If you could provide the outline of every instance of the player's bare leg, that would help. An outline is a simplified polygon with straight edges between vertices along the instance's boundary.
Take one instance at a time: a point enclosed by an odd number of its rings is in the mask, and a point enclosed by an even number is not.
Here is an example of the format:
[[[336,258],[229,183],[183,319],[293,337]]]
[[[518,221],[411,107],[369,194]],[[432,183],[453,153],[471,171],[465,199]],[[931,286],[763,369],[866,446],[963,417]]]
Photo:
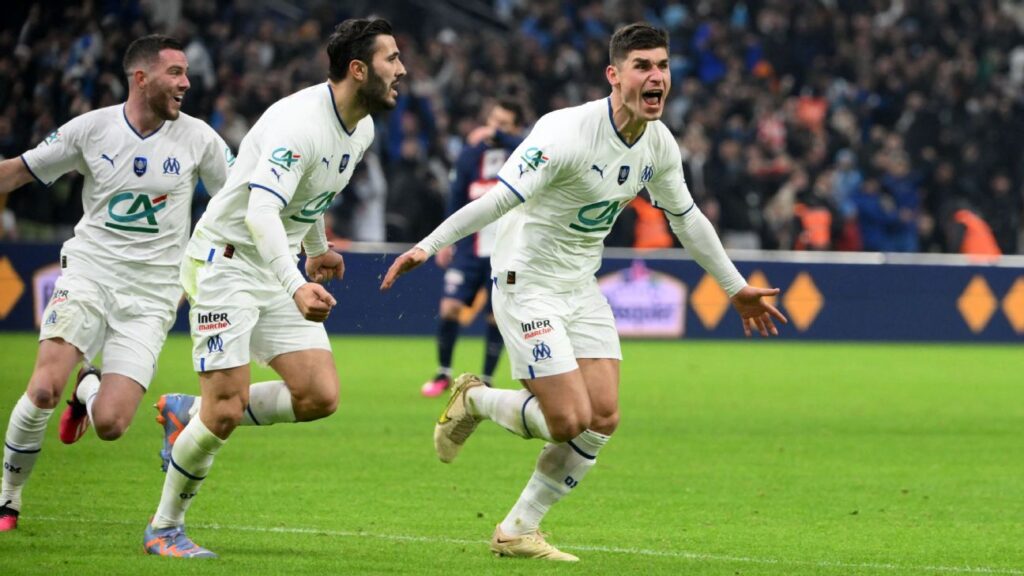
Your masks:
[[[277,355],[269,365],[280,375],[291,394],[291,404],[295,420],[301,422],[311,421],[330,416],[338,408],[340,383],[332,351],[320,349],[310,349]]]
[[[541,521],[551,507],[579,485],[589,470],[594,466],[599,451],[606,443],[618,424],[618,397],[619,361],[614,359],[578,359],[579,369],[560,379],[538,379],[530,382],[530,387],[537,395],[555,437],[561,437],[579,431],[576,435],[564,442],[547,444],[538,458],[536,468],[519,499],[496,530],[491,543],[492,552],[500,556],[514,556],[567,561],[577,560],[575,556],[556,549],[545,541],[539,530]],[[582,384],[582,403],[578,396]]]
[[[5,436],[3,480],[0,495],[0,532],[16,528],[22,502],[22,490],[29,478],[42,446],[47,423],[62,395],[68,378],[81,358],[81,354],[76,347],[61,339],[41,340],[34,370],[25,393],[19,400],[12,411]]]
[[[192,418],[182,431],[172,449],[160,503],[156,514],[146,529],[143,544],[147,553],[165,556],[174,556],[176,551],[184,550],[185,557],[214,557],[213,553],[195,544],[185,535],[184,516],[211,468],[216,454],[242,419],[242,414],[248,402],[250,370],[248,365],[227,369],[199,373],[203,401],[197,418]]]

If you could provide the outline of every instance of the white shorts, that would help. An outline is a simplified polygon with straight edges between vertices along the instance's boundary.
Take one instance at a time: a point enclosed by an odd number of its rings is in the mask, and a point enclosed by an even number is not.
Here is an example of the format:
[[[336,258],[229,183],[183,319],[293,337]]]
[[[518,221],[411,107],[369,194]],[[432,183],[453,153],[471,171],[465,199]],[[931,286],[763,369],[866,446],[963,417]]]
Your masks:
[[[191,304],[189,316],[193,346],[194,369],[199,372],[249,365],[251,358],[264,365],[280,354],[311,349],[332,350],[323,324],[306,320],[278,280],[271,273],[259,269],[239,257],[225,258],[221,248],[212,260],[207,261],[186,257],[182,264],[181,279]]]
[[[68,267],[56,282],[53,294],[43,313],[39,340],[60,338],[73,345],[91,362],[102,352],[102,372],[119,374],[131,378],[147,389],[156,370],[157,361],[168,332],[174,321],[177,302],[180,296],[180,287],[174,282],[159,286],[147,286],[148,292],[130,284],[112,285],[85,276],[80,272]],[[153,292],[164,292],[164,298],[159,299],[152,296]]]
[[[576,358],[602,358],[621,359],[621,350],[613,313],[606,299],[595,282],[568,292],[557,292],[540,288],[495,284],[492,288],[492,301],[496,321],[505,343],[512,370],[512,377],[516,379],[531,379],[570,372],[578,368]]]

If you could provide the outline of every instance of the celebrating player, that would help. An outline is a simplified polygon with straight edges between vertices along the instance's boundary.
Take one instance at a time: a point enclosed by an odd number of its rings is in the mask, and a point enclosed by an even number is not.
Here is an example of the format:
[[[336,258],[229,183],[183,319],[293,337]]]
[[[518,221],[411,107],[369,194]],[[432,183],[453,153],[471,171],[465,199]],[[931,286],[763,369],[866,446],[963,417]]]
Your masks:
[[[60,419],[60,439],[69,445],[82,437],[91,422],[101,440],[116,440],[126,431],[154,374],[159,353],[175,315],[181,291],[177,273],[188,237],[193,192],[199,179],[213,192],[224,184],[233,157],[223,140],[205,123],[180,112],[182,100],[189,87],[187,60],[180,42],[165,36],[153,35],[137,39],[128,48],[122,61],[130,89],[126,103],[85,113],[52,132],[38,147],[0,164],[0,194],[5,194],[34,179],[47,185],[74,169],[84,175],[83,216],[75,228],[75,236],[63,245],[60,258],[62,273],[44,313],[37,360],[26,391],[13,409],[5,436],[3,482],[0,497],[0,531],[15,529],[22,506],[22,492],[40,452],[48,421],[76,364],[85,360],[75,389]],[[103,374],[88,363],[102,351]]]
[[[490,285],[490,256],[494,240],[494,225],[489,225],[459,241],[455,246],[442,248],[434,258],[440,267],[447,268],[444,278],[444,295],[440,304],[440,320],[437,337],[439,368],[434,378],[423,385],[421,391],[424,396],[437,397],[450,387],[452,358],[460,326],[460,316],[464,308],[472,303],[479,289]],[[449,203],[449,215],[468,203],[480,198],[495,185],[498,171],[521,141],[522,108],[512,100],[500,100],[491,107],[484,125],[470,133],[466,147],[462,150],[456,163]],[[486,307],[487,327],[482,380],[489,386],[503,347],[503,343],[488,300]]]
[[[608,98],[546,114],[501,170],[494,190],[450,217],[418,245],[397,258],[382,281],[382,289],[390,288],[398,276],[421,264],[439,249],[501,217],[492,259],[494,313],[508,350],[514,378],[521,379],[526,391],[492,389],[470,374],[456,380],[449,403],[435,426],[435,448],[442,462],[451,462],[481,420],[490,419],[522,437],[546,439],[533,474],[515,505],[495,530],[489,547],[497,555],[574,561],[578,558],[548,544],[538,529],[545,512],[580,483],[617,427],[620,347],[612,313],[595,280],[605,238],[620,211],[644,188],[669,220],[672,229],[697,262],[720,283],[741,317],[745,333],[778,334],[773,319],[785,323],[785,316],[761,298],[776,295],[780,290],[749,287],[727,256],[710,223],[697,208],[683,180],[680,152],[668,128],[659,120],[671,85],[667,33],[643,23],[619,28],[610,41],[610,63],[605,72],[612,91]]]
[[[306,274],[317,283],[344,275],[343,257],[330,249],[325,237],[323,214],[346,184],[374,138],[373,113],[396,107],[396,86],[405,71],[388,21],[356,19],[343,21],[328,40],[329,81],[297,92],[271,105],[242,141],[236,166],[222,192],[213,199],[190,240],[180,276],[190,301],[194,368],[199,374],[202,397],[197,401],[186,395],[163,396],[159,405],[165,426],[165,453],[169,463],[159,508],[144,533],[145,551],[163,556],[212,557],[216,554],[194,544],[185,534],[184,514],[211,469],[215,455],[239,423],[256,425],[315,420],[332,414],[337,407],[339,382],[327,334],[323,325],[336,301],[322,285],[306,281],[295,265],[300,242],[306,247]],[[250,386],[250,358],[270,365],[282,379]]]

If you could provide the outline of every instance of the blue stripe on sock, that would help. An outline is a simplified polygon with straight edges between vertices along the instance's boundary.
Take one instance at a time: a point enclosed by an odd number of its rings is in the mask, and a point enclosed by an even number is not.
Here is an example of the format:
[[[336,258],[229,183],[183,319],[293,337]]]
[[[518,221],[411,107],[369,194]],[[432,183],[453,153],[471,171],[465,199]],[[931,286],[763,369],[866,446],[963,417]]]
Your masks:
[[[201,481],[205,479],[205,476],[201,477],[191,474],[182,468],[174,461],[173,456],[170,456],[170,464],[179,472],[188,478],[195,481]]]
[[[524,401],[521,410],[521,417],[524,429],[525,432],[528,438],[533,438],[533,434],[529,431],[526,418],[525,417],[525,413],[528,403],[536,397],[532,395]]]
[[[15,452],[25,454],[31,454],[38,453],[41,451],[41,447],[33,450],[29,450],[16,448],[5,442],[5,447]]]
[[[246,407],[246,411],[255,424],[258,426],[262,425],[255,416],[252,410],[251,409],[251,405],[247,403]]]
[[[581,456],[587,459],[591,460],[595,460],[597,456],[588,454],[582,450],[577,446],[571,440],[567,442],[570,447]]]

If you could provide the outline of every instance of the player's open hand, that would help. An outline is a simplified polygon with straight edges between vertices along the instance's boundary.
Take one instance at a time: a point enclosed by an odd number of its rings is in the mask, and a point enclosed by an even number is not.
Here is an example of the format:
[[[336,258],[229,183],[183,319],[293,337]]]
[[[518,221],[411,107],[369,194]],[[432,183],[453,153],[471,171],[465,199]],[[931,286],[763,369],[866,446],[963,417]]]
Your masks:
[[[321,285],[313,282],[308,282],[300,287],[294,294],[293,298],[296,304],[304,318],[310,321],[323,323],[327,318],[331,310],[336,304],[335,298]]]
[[[330,249],[325,253],[315,257],[307,257],[305,265],[306,276],[313,282],[324,283],[334,279],[342,280],[345,272],[345,267],[344,260],[341,254],[333,250],[333,245],[329,244]]]
[[[424,250],[414,247],[401,255],[394,261],[388,270],[381,284],[380,288],[382,291],[390,289],[398,277],[412,270],[420,265],[428,259],[428,255]]]
[[[750,338],[753,329],[757,329],[761,336],[778,335],[778,331],[774,323],[773,318],[785,324],[789,321],[780,311],[771,304],[767,302],[762,298],[776,296],[781,292],[778,288],[771,289],[754,287],[748,285],[730,299],[733,306],[741,316],[745,335]]]

